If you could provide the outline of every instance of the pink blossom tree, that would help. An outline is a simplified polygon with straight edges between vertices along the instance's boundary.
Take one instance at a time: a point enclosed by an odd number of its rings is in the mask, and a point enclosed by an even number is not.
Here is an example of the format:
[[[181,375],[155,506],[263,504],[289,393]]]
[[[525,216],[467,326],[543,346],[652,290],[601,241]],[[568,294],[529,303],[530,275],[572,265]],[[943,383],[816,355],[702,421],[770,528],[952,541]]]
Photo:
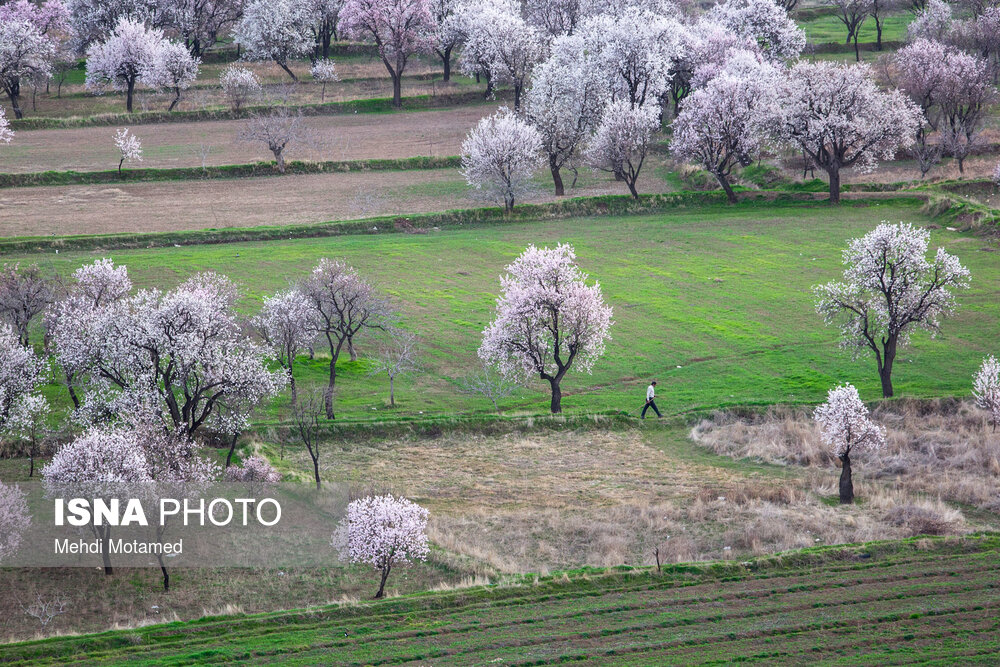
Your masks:
[[[951,5],[943,0],[928,0],[925,7],[917,13],[913,21],[908,25],[906,36],[908,41],[914,41],[918,39],[925,39],[943,42],[947,40],[952,29],[953,19]]]
[[[325,338],[331,355],[328,384],[324,399],[327,419],[335,419],[333,402],[337,373],[336,365],[344,346],[353,346],[353,340],[362,333],[385,329],[388,320],[392,315],[387,302],[370,283],[359,275],[356,270],[342,262],[323,258],[299,288],[309,302],[312,312],[312,334]]]
[[[57,451],[51,460],[41,471],[48,494],[54,497],[81,497],[93,499],[104,498],[139,497],[150,485],[152,481],[145,453],[137,433],[123,429],[92,429]],[[90,524],[89,528],[102,543],[102,557],[106,576],[113,574],[109,545],[112,528],[105,522],[100,525]]]
[[[20,104],[21,82],[33,80],[46,80],[51,74],[51,70],[55,55],[55,50],[52,40],[41,31],[34,22],[18,13],[6,17],[0,14],[0,83],[11,104],[15,119],[23,118],[23,112]]]
[[[23,345],[11,328],[0,322],[0,434],[21,438],[36,421],[37,417],[47,411],[48,406],[40,390],[46,378],[46,365],[31,348]]]
[[[469,185],[477,190],[483,198],[496,203],[502,203],[506,212],[512,212],[516,202],[530,190],[530,178],[541,165],[541,136],[537,129],[522,120],[514,113],[502,107],[495,115],[481,119],[469,133],[462,145],[462,173]]]
[[[5,559],[15,554],[20,547],[24,531],[30,526],[31,519],[26,501],[26,494],[15,485],[6,485],[0,482],[0,564]]]
[[[840,203],[840,169],[851,167],[864,171],[876,170],[879,159],[892,159],[897,149],[911,141],[921,121],[920,109],[898,90],[880,91],[871,78],[869,66],[862,64],[847,66],[826,62],[807,63],[801,62],[790,69],[778,93],[782,101],[780,132],[786,142],[801,149],[814,163],[829,174],[830,203]]]
[[[532,76],[532,84],[527,94],[526,117],[541,135],[542,151],[547,156],[549,169],[553,179],[556,197],[565,193],[561,172],[564,167],[571,166],[579,159],[584,143],[596,129],[607,99],[606,79],[594,73],[594,64],[587,53],[583,39],[577,36],[563,36],[555,39],[551,48],[551,55],[536,68]]]
[[[970,273],[955,257],[939,247],[932,259],[927,258],[929,231],[905,223],[893,224],[884,222],[863,237],[851,240],[843,256],[845,268],[842,282],[835,281],[816,287],[817,309],[828,325],[839,325],[844,349],[851,350],[856,357],[866,353],[874,354],[884,397],[894,396],[891,374],[897,351],[908,343],[913,332],[922,328],[934,336],[940,330],[940,321],[955,309],[955,290],[968,289]]]
[[[912,143],[907,150],[917,159],[922,179],[940,160],[944,148],[939,141],[930,141],[930,136],[938,130],[941,113],[940,104],[944,81],[948,75],[949,47],[939,42],[920,38],[898,50],[892,58],[890,71],[892,83],[908,96],[921,110],[923,117]]]
[[[141,81],[148,82],[153,74],[155,61],[163,46],[165,41],[161,30],[148,27],[141,22],[124,17],[119,20],[111,34],[102,42],[92,45],[87,51],[87,64],[86,79],[87,87],[97,93],[102,93],[107,87],[126,92],[126,108],[130,114],[133,110],[133,98],[136,84]]]
[[[381,578],[375,600],[384,597],[385,585],[391,571],[395,566],[425,560],[429,552],[426,530],[429,511],[405,498],[385,495],[361,498],[350,503],[345,518],[334,533],[331,544],[340,550],[341,557],[351,562],[368,565],[379,571]]]
[[[979,143],[981,131],[988,109],[998,98],[991,71],[986,60],[957,51],[951,51],[945,65],[948,74],[943,78],[940,95],[941,122],[939,128],[942,142],[946,149],[958,163],[960,173],[964,173],[964,161]]]
[[[435,24],[431,11],[429,0],[346,0],[340,15],[346,33],[356,39],[372,39],[393,82],[393,103],[396,108],[402,108],[401,86],[402,77],[410,57],[417,53],[428,50],[435,30]]]
[[[180,101],[182,91],[190,87],[197,77],[201,59],[191,55],[190,51],[182,44],[164,40],[154,57],[148,77],[149,82],[152,86],[173,91],[174,95],[167,110],[172,111]]]
[[[637,181],[646,158],[652,147],[654,134],[659,128],[659,109],[655,104],[633,107],[625,100],[610,103],[604,110],[602,118],[585,150],[585,160],[593,168],[611,173],[626,184],[633,198],[638,199]]]
[[[257,499],[270,487],[281,481],[281,475],[264,457],[257,455],[246,458],[241,465],[227,468],[224,477],[225,481],[244,485],[249,498]]]
[[[245,49],[244,57],[249,60],[273,60],[295,81],[299,80],[289,66],[290,61],[310,53],[315,43],[311,31],[312,19],[308,3],[299,0],[252,0],[245,8],[242,17],[234,30],[235,39]]]
[[[291,401],[293,405],[297,402],[297,389],[294,374],[294,365],[295,359],[302,349],[308,347],[315,337],[313,322],[314,313],[309,300],[301,291],[290,289],[278,293],[271,297],[265,297],[261,312],[251,320],[254,327],[266,344],[273,349],[279,362],[287,373],[291,392]]]
[[[587,276],[575,263],[576,256],[572,246],[562,244],[553,249],[530,246],[507,268],[507,274],[501,278],[502,291],[497,300],[495,318],[484,331],[478,354],[483,361],[495,366],[506,377],[523,379],[534,373],[551,384],[551,413],[561,413],[561,382],[572,366],[589,373],[598,359],[603,355],[612,323],[612,309],[605,304],[600,284],[587,285]]]
[[[682,111],[674,122],[671,150],[679,159],[696,163],[714,175],[724,190],[730,203],[735,203],[737,199],[728,178],[737,164],[748,165],[759,158],[770,142],[773,123],[778,114],[777,82],[779,76],[772,65],[758,62],[752,53],[741,52],[733,57],[721,73],[711,78],[706,85],[694,91],[686,100]]]
[[[860,399],[857,389],[849,383],[829,389],[827,401],[815,409],[814,418],[820,428],[822,440],[841,461],[842,469],[839,486],[840,503],[845,504],[853,503],[854,497],[850,454],[877,449],[884,445],[885,431],[870,419],[868,409]]]
[[[727,0],[714,6],[708,13],[709,19],[718,23],[742,38],[750,39],[757,43],[767,58],[774,63],[796,59],[807,44],[805,34],[788,15],[786,9],[770,0]]]
[[[991,355],[985,359],[974,377],[973,392],[977,405],[989,413],[994,433],[1000,420],[1000,361]]]
[[[683,25],[677,36],[680,46],[671,61],[670,95],[674,104],[675,115],[679,113],[682,101],[688,96],[695,86],[695,72],[699,72],[699,83],[703,83],[721,70],[733,51],[748,51],[760,53],[760,48],[753,39],[742,37],[725,27],[703,16],[691,25]]]

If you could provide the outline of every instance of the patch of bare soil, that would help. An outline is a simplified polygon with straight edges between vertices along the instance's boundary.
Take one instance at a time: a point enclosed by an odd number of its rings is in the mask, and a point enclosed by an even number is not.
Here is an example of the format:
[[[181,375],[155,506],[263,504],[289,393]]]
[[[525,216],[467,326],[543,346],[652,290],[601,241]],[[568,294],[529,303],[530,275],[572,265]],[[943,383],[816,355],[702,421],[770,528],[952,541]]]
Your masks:
[[[462,140],[479,119],[495,110],[493,104],[445,110],[392,114],[363,114],[311,117],[306,120],[312,141],[287,149],[287,159],[333,160],[388,159],[421,156],[446,156],[459,154]],[[153,124],[134,127],[133,131],[143,141],[143,161],[136,166],[151,168],[216,166],[274,159],[264,144],[251,144],[238,141],[237,136],[245,121],[207,121],[202,122]],[[83,171],[115,169],[119,163],[113,139],[115,128],[106,127],[81,128],[19,132],[15,143],[0,146],[0,171],[11,173],[76,170]]]

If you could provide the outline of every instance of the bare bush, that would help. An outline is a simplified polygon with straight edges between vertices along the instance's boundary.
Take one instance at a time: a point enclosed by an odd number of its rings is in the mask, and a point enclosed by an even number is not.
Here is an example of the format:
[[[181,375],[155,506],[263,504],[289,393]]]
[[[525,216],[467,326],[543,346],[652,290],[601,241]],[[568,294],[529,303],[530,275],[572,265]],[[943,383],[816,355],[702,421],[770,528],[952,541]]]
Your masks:
[[[69,604],[68,598],[60,592],[49,594],[36,593],[33,599],[25,603],[17,601],[25,615],[37,620],[43,630],[56,618],[66,612]]]

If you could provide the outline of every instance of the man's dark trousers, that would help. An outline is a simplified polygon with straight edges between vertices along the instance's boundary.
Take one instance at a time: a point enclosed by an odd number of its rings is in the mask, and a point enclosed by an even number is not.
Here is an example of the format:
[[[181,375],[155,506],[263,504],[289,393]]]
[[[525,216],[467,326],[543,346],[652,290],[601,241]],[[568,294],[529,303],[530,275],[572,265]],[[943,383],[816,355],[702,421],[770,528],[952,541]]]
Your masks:
[[[654,401],[648,401],[644,407],[641,414],[641,418],[644,419],[646,413],[649,408],[652,408],[658,417],[662,417],[662,416],[657,407]]]

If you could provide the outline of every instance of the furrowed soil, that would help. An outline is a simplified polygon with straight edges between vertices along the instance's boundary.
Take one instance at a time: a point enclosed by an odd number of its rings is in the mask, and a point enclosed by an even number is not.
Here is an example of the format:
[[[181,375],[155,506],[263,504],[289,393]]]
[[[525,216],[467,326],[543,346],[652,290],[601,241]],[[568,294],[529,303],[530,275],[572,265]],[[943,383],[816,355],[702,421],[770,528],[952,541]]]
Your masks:
[[[390,114],[364,114],[307,117],[304,122],[310,131],[310,143],[288,148],[286,159],[337,160],[375,159],[458,155],[467,132],[484,116],[495,112],[495,104],[454,109]],[[274,159],[265,146],[238,141],[238,135],[246,120],[143,124],[132,129],[143,141],[143,161],[134,165],[149,168],[217,166]],[[11,173],[54,171],[86,171],[115,169],[118,162],[113,141],[114,127],[88,127],[84,128],[24,131],[17,134],[17,141],[0,147],[0,171]]]
[[[65,637],[5,646],[0,658],[5,664],[59,664],[118,663],[161,665],[247,661],[256,664],[313,664],[370,665],[403,664],[472,665],[488,664],[541,665],[571,661],[583,664],[724,664],[735,660],[757,664],[895,665],[933,658],[957,664],[994,664],[1000,652],[1000,603],[993,574],[1000,563],[997,537],[974,537],[948,540],[918,540],[837,547],[757,561],[700,567],[674,566],[662,571],[593,571],[454,591],[396,598],[378,603],[364,603],[252,616],[214,617],[192,622],[75,637]]]

